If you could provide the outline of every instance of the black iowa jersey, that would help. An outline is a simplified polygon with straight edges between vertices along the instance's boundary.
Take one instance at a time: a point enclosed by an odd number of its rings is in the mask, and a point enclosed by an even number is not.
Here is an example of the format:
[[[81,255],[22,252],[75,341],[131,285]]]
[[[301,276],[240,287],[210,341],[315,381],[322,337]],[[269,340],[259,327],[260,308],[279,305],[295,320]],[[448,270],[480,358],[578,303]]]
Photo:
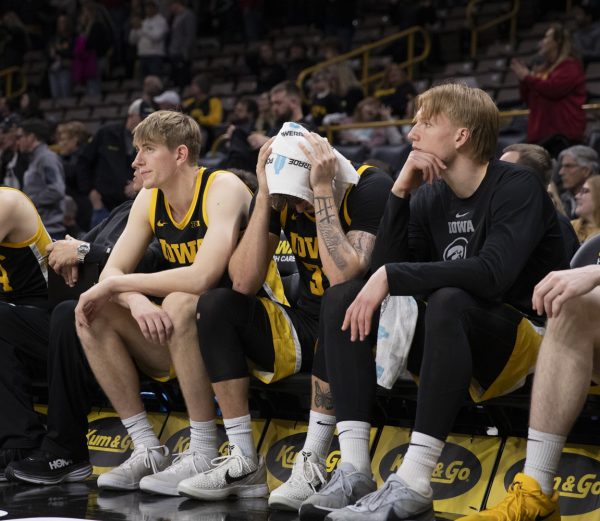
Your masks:
[[[18,243],[0,242],[0,301],[24,305],[32,305],[44,307],[47,305],[47,267],[46,246],[52,242],[38,214],[38,224],[36,233],[28,240]],[[0,188],[4,190],[13,190],[10,188]]]
[[[173,218],[169,204],[163,192],[157,188],[153,190],[149,212],[149,220],[154,233],[161,247],[162,253],[169,267],[189,266],[193,263],[197,252],[201,245],[209,225],[206,210],[206,197],[209,189],[214,179],[222,170],[211,171],[203,167],[198,170],[193,198],[187,213],[180,222],[176,222]]]
[[[300,276],[300,297],[294,305],[311,316],[318,319],[321,298],[330,284],[323,272],[318,245],[316,224],[314,215],[307,213],[299,214],[287,207],[281,212],[271,211],[270,232],[277,235],[283,230],[288,240],[296,262]],[[377,168],[367,165],[362,165],[357,170],[360,176],[359,183],[347,190],[339,211],[340,222],[345,233],[351,230],[363,231],[376,235],[378,227],[392,183],[391,177]]]

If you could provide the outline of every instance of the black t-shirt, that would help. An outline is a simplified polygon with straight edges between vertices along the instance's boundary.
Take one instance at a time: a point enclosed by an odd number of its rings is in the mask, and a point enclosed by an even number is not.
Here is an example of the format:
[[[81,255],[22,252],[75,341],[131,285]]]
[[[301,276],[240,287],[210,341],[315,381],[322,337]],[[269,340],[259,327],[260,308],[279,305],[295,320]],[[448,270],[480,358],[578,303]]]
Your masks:
[[[300,277],[300,295],[297,302],[291,304],[318,320],[321,297],[329,286],[329,282],[322,269],[322,264],[319,254],[315,216],[307,213],[299,214],[290,208],[285,208],[281,213],[272,209],[269,231],[278,237],[283,229],[294,254]],[[370,167],[364,170],[357,185],[348,189],[339,212],[340,222],[345,233],[354,230],[376,234],[381,218],[386,199],[392,185],[391,178],[378,168]]]
[[[338,97],[332,93],[328,93],[326,96],[313,98],[310,111],[314,124],[318,126],[322,123],[324,117],[329,114],[337,113],[341,111],[341,103]]]
[[[551,270],[568,268],[562,234],[554,207],[540,180],[526,169],[510,163],[494,160],[489,165],[485,177],[473,195],[462,199],[456,196],[445,182],[440,181],[420,187],[409,200],[390,195],[378,235],[372,260],[373,269],[386,265],[390,295],[425,295],[444,286],[461,288],[477,297],[493,302],[505,302],[531,316],[535,316],[531,306],[531,298],[534,286]]]
[[[374,95],[380,99],[383,104],[389,106],[392,110],[392,114],[398,117],[403,118],[406,114],[406,108],[409,100],[417,96],[417,92],[414,86],[411,82],[407,82],[390,89],[383,89],[376,91]]]

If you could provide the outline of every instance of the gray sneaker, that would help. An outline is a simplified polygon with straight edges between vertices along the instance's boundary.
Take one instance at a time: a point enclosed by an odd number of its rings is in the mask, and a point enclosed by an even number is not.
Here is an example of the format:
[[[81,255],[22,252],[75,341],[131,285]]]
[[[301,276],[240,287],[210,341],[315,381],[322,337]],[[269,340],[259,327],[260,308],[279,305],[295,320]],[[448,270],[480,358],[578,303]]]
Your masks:
[[[300,507],[299,513],[301,521],[323,520],[329,514],[334,510],[341,509],[356,502],[364,496],[376,490],[376,484],[372,477],[357,471],[352,464],[342,462],[333,473],[330,481],[318,492],[309,497]]]
[[[346,521],[360,521],[364,520],[377,521],[407,520],[424,521],[434,520],[433,503],[432,494],[424,496],[413,490],[395,474],[391,474],[379,490],[363,497],[355,504],[329,514],[325,519],[329,521],[341,520]]]

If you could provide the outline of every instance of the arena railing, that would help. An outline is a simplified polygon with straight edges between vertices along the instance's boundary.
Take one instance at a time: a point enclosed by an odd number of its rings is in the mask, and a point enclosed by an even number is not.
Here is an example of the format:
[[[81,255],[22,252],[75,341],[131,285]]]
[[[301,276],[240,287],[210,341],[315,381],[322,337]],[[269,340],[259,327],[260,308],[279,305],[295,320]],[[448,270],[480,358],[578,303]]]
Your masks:
[[[471,31],[471,37],[470,52],[471,58],[475,58],[477,54],[479,34],[510,19],[510,43],[513,48],[516,44],[517,16],[520,7],[520,0],[513,0],[513,4],[511,10],[507,13],[482,23],[476,26],[477,5],[481,3],[481,0],[470,0],[466,11],[467,23]]]
[[[362,59],[360,82],[363,88],[366,92],[370,84],[383,78],[383,71],[370,75],[369,72],[369,62],[372,51],[383,48],[393,42],[402,39],[407,39],[407,60],[398,64],[401,68],[405,68],[409,79],[413,79],[413,71],[414,65],[426,59],[430,53],[431,43],[429,34],[422,26],[413,26],[397,33],[392,34],[374,42],[362,46],[345,53],[302,70],[299,74],[296,82],[301,91],[306,102],[308,100],[303,89],[304,80],[309,76],[332,65],[343,62],[358,57]],[[423,46],[422,50],[419,54],[415,54],[416,40],[416,35],[421,35],[423,40]]]
[[[0,87],[2,85],[3,95],[8,98],[19,96],[27,90],[27,78],[21,67],[16,66],[12,66],[7,68],[0,70]],[[19,89],[14,90],[15,86],[15,79],[17,84]]]

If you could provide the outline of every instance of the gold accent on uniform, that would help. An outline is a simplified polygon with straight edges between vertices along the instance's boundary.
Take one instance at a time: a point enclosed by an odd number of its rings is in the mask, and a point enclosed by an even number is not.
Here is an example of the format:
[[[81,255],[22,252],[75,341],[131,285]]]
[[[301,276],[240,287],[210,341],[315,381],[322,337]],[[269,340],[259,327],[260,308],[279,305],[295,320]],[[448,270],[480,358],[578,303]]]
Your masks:
[[[166,212],[170,219],[172,223],[177,229],[182,230],[186,227],[190,220],[193,214],[193,212],[196,206],[199,193],[199,189],[202,179],[203,174],[206,169],[205,167],[201,167],[197,172],[196,181],[194,189],[194,196],[192,201],[188,209],[186,214],[180,222],[176,222],[173,217],[171,211],[170,205],[165,195],[164,199]]]

